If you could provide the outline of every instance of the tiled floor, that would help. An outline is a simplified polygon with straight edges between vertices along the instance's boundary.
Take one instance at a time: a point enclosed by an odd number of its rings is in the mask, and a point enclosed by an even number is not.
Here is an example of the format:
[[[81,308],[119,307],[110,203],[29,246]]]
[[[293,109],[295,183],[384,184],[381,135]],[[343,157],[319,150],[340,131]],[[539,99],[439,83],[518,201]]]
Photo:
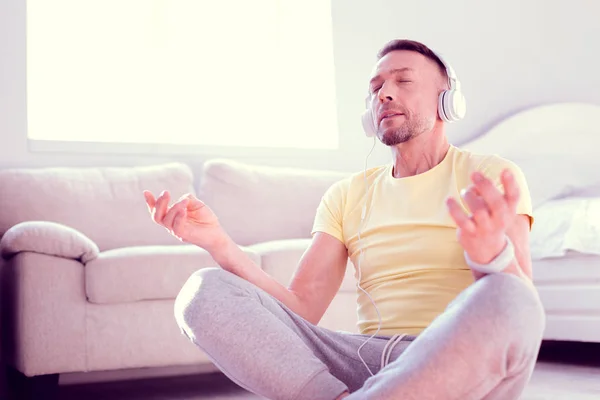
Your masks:
[[[543,346],[535,372],[521,400],[600,400],[600,344],[551,343]],[[218,400],[258,400],[262,398],[244,391],[220,374],[204,374],[204,375],[109,383],[81,385],[71,385],[62,387],[60,400],[203,400],[209,399]]]

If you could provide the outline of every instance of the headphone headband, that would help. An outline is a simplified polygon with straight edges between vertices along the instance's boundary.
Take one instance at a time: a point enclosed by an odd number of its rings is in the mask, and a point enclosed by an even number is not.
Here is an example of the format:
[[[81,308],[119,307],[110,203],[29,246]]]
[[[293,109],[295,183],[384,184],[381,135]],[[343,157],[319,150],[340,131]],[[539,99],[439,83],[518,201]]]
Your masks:
[[[442,57],[440,53],[437,52],[432,50],[432,51],[444,66],[447,74],[449,83],[450,89],[460,90],[460,82],[454,70],[448,62]]]

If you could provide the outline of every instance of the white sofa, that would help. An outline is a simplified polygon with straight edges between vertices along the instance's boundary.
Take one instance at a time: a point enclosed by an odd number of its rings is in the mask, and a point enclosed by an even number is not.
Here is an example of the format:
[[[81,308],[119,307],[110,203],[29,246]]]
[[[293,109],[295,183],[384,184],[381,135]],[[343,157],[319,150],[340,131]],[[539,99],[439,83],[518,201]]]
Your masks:
[[[231,236],[257,264],[284,284],[288,284],[300,257],[307,247],[315,211],[322,195],[329,186],[348,174],[335,172],[259,167],[222,160],[212,160],[205,164],[197,186],[189,166],[179,163],[133,168],[68,168],[16,169],[0,171],[1,204],[0,211],[0,251],[2,256],[3,354],[5,361],[21,378],[47,376],[71,372],[105,371],[149,367],[193,365],[210,362],[180,333],[173,316],[173,302],[186,279],[197,269],[218,266],[207,252],[195,246],[181,243],[151,221],[142,193],[145,189],[158,193],[168,189],[174,198],[189,192],[196,194],[214,210]],[[356,316],[352,267],[348,269],[344,284],[320,324],[333,329],[355,331]]]
[[[157,193],[167,188],[174,198],[192,191],[213,209],[231,236],[261,267],[284,284],[288,283],[300,257],[307,247],[315,211],[323,193],[334,182],[345,177],[346,173],[252,166],[225,160],[211,160],[204,165],[197,184],[189,167],[179,163],[135,168],[61,168],[0,170],[2,201],[0,209],[3,303],[4,357],[7,363],[24,377],[54,376],[70,372],[109,371],[137,368],[208,364],[209,360],[180,333],[173,316],[174,300],[185,280],[198,269],[217,265],[203,249],[180,243],[150,220],[142,193],[145,188]],[[350,264],[341,288],[320,324],[328,328],[354,332],[356,321],[354,267]],[[600,342],[600,332],[595,319],[582,331],[573,330],[568,317],[551,324],[546,338]],[[551,269],[534,261],[534,274],[549,282],[581,276],[583,270]],[[561,298],[561,310],[580,305],[578,298]],[[556,308],[553,296],[543,295],[544,304]],[[588,311],[599,312],[600,302],[586,306]]]

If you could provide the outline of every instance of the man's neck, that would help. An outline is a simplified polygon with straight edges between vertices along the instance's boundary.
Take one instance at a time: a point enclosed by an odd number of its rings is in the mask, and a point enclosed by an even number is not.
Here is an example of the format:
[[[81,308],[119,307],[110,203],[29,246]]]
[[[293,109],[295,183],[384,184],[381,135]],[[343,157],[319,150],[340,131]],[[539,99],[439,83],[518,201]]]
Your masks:
[[[399,178],[421,174],[431,169],[440,163],[445,157],[449,149],[450,145],[445,135],[439,132],[431,132],[422,134],[417,137],[399,145],[392,147],[393,162],[394,164],[393,174],[394,178]]]

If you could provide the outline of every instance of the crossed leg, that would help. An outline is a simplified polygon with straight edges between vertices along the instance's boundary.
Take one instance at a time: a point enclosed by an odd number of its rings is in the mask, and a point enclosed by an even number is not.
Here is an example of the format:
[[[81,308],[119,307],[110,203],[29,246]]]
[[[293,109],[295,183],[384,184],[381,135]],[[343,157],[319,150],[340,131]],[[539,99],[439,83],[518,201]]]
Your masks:
[[[250,391],[271,399],[294,399],[334,400],[345,392],[351,393],[346,399],[421,399],[502,400],[517,399],[531,375],[538,353],[545,321],[542,307],[535,291],[516,277],[504,274],[490,275],[480,279],[463,291],[433,323],[417,338],[409,337],[399,343],[390,354],[391,363],[381,370],[381,355],[390,338],[385,336],[374,337],[360,352],[374,375],[370,375],[355,352],[368,336],[335,332],[313,325],[293,313],[284,305],[254,285],[222,269],[212,268],[198,271],[186,282],[175,303],[175,315],[182,332],[194,343],[233,381]]]
[[[414,399],[507,400],[518,399],[530,378],[536,363],[545,326],[545,314],[537,292],[517,276],[506,274],[485,275],[462,292],[439,317],[435,319],[397,359],[376,375],[366,381],[362,388],[348,396],[346,400],[391,399],[410,400]]]

